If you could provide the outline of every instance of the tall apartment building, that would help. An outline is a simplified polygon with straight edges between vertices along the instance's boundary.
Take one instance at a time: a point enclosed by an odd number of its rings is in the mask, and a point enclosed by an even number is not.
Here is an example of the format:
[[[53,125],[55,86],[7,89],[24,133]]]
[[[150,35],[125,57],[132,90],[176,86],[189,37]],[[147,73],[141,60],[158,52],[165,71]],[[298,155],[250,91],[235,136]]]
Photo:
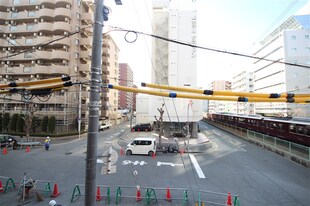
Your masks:
[[[253,81],[253,72],[243,71],[233,76],[233,78],[231,86],[232,91],[237,92],[253,93],[254,89]],[[233,113],[242,114],[254,114],[254,104],[250,102],[234,102],[233,112]]]
[[[133,72],[129,65],[126,63],[120,63],[119,66],[119,84],[120,86],[133,87]],[[119,91],[119,108],[123,109],[127,109],[129,110],[133,109],[133,92]]]
[[[0,0],[0,83],[3,84],[13,81],[19,82],[24,81],[31,81],[59,77],[66,75],[72,77],[72,81],[83,82],[89,80],[90,59],[92,39],[92,32],[93,14],[92,5],[93,1],[89,0],[56,0],[52,1],[34,0]],[[86,101],[88,86],[83,84],[80,92],[79,86],[72,86],[52,93],[48,101],[42,97],[35,98],[30,100],[29,97],[18,94],[10,94],[0,99],[0,106],[2,112],[17,113],[26,113],[28,103],[32,103],[36,105],[36,110],[34,115],[39,117],[55,115],[57,120],[57,129],[60,131],[69,131],[76,130],[79,110],[79,95],[82,94],[81,116],[83,125],[87,124],[87,110]]]
[[[196,63],[197,57],[195,48],[189,47],[174,43],[165,41],[158,39],[153,39],[152,57],[153,67],[152,71],[151,82],[158,84],[176,86],[189,86],[193,88],[197,87],[197,74]],[[153,21],[152,26],[154,34],[163,37],[174,40],[196,44],[197,28],[196,29],[197,22],[196,11],[190,9],[186,10],[182,10],[175,7],[170,7],[170,0],[164,1],[153,1]],[[193,137],[197,136],[197,123],[202,117],[202,104],[200,100],[180,99],[174,99],[151,96],[149,102],[149,121],[155,121],[154,116],[159,116],[158,108],[162,108],[162,104],[166,105],[163,107],[164,111],[163,120],[165,123],[165,136],[169,136],[170,128],[180,128],[180,125],[190,122],[191,128],[191,136]]]
[[[110,120],[111,124],[116,124],[120,123],[121,115],[118,111],[119,94],[118,90],[112,89],[111,90],[105,87],[107,84],[118,85],[119,79],[119,62],[118,58],[119,54],[119,49],[112,37],[108,34],[109,35],[103,35],[102,60],[102,80],[103,86],[101,96],[101,103],[100,120]]]
[[[255,93],[303,93],[310,94],[310,69],[302,67],[277,63],[277,61],[288,62],[294,64],[298,64],[310,66],[310,13],[309,9],[304,9],[304,13],[300,13],[289,18],[280,25],[262,40],[258,48],[254,54],[256,56],[274,60],[274,62],[266,61],[262,59],[254,62],[254,89]],[[310,116],[310,104],[303,104],[269,103],[255,103],[255,113],[260,114],[286,116],[286,115],[301,116]],[[310,3],[308,3],[308,8],[309,8]]]
[[[234,103],[233,102],[223,101],[219,101],[209,100],[208,107],[208,112],[209,114],[221,112],[233,112]],[[216,80],[212,82],[211,82],[208,87],[209,90],[218,91],[232,90],[231,89],[231,83],[230,81],[220,80]]]

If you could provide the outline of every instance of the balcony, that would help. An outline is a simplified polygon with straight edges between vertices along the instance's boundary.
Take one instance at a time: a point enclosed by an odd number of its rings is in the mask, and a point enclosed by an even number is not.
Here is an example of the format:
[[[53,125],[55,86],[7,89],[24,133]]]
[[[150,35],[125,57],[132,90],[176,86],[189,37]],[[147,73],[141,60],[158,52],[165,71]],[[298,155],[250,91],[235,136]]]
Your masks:
[[[28,66],[20,64],[20,65],[15,67],[7,66],[0,67],[0,75],[27,75],[46,74],[69,74],[69,67],[67,66],[63,66],[55,65],[53,64],[49,66],[39,65]]]

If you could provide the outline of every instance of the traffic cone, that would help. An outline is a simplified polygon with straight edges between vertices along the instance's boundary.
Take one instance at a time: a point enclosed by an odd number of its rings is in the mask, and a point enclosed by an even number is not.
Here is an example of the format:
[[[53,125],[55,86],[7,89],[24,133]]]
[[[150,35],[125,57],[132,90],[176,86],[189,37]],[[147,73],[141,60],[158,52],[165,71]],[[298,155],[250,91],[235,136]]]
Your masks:
[[[28,146],[27,145],[26,150],[27,153],[30,152],[30,146]]]
[[[7,148],[5,147],[2,152],[4,156],[5,155],[9,152],[7,152]]]
[[[232,201],[231,194],[232,193],[228,192],[228,195],[226,203],[227,206],[232,206]]]
[[[123,148],[120,148],[120,156],[123,156],[124,155],[124,151]]]
[[[156,159],[156,155],[155,152],[153,152],[152,157],[154,159]]]
[[[96,201],[100,201],[102,198],[100,192],[100,187],[98,186],[97,188]]]
[[[53,194],[50,196],[54,198],[60,195],[60,192],[58,192],[58,187],[56,183],[55,182],[54,187]]]
[[[140,188],[137,188],[136,197],[136,201],[141,201],[142,200],[141,195],[141,193]]]
[[[1,194],[4,190],[3,189],[3,185],[1,181],[0,182],[0,192]]]
[[[138,129],[138,132],[140,132],[140,129]]]
[[[184,149],[182,147],[180,150],[180,154],[183,155],[184,153]]]
[[[167,186],[166,193],[166,200],[170,202],[171,200],[170,188],[168,187]]]

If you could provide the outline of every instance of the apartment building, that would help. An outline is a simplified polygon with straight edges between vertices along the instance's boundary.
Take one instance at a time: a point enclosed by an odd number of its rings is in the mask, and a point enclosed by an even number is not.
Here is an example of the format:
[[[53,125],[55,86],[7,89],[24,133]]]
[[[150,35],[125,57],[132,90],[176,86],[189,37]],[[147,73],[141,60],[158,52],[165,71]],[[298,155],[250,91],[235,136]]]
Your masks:
[[[310,72],[309,68],[301,67],[293,64],[305,65],[310,66],[310,23],[309,25],[310,15],[309,10],[303,10],[304,12],[290,17],[280,25],[262,40],[254,55],[263,58],[254,62],[254,93],[303,93],[310,94]],[[255,103],[255,113],[258,114],[285,116],[310,116],[310,105],[308,104],[270,103]],[[277,61],[292,63],[290,65],[281,63]],[[274,60],[273,62],[263,60],[265,59]]]
[[[253,80],[253,72],[243,71],[235,75],[233,78],[231,86],[232,91],[237,92],[253,93],[254,89]],[[233,112],[233,113],[242,114],[254,114],[254,103],[248,102],[234,102]]]
[[[119,66],[119,84],[120,86],[133,87],[133,72],[129,65],[126,63],[120,63]],[[119,91],[119,108],[122,109],[126,109],[131,110],[133,107],[133,92]]]
[[[209,114],[221,112],[233,112],[234,104],[233,102],[223,101],[219,101],[209,100],[208,107],[208,112]],[[231,87],[232,85],[230,81],[222,80],[215,80],[208,85],[208,89],[211,90],[216,91],[220,91],[231,90]]]

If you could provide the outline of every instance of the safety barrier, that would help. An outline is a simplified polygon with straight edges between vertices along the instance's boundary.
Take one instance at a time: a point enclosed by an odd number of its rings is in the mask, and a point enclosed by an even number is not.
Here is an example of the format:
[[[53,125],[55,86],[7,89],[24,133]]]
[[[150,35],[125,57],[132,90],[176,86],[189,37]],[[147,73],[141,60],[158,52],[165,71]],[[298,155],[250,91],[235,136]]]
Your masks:
[[[188,197],[187,188],[172,188],[168,187],[166,188],[150,187],[130,186],[118,185],[116,191],[116,205],[120,203],[121,198],[135,198],[137,202],[138,201],[145,200],[146,205],[150,205],[153,201],[158,202],[158,200],[164,200],[169,201],[178,200],[182,200],[182,205],[185,205],[188,201]],[[172,196],[178,191],[183,191],[183,197],[181,198],[177,198]],[[141,189],[142,191],[144,190],[145,191],[144,196],[144,198],[142,198],[143,194],[141,194]],[[136,190],[136,195],[133,195],[133,190]],[[130,191],[127,190],[130,189]]]
[[[0,176],[1,186],[2,187],[1,191],[3,191],[5,193],[11,190],[16,188],[16,186],[12,178],[10,177]],[[3,182],[5,182],[4,185],[1,180],[1,179],[5,180]]]
[[[203,190],[198,190],[198,197],[195,205],[198,206],[204,206],[206,202],[207,203],[209,203],[206,205],[223,205],[228,206],[226,205],[240,206],[239,196],[235,195],[228,193],[229,194],[215,192]],[[212,202],[210,201],[211,199],[212,201]]]
[[[51,181],[41,180],[36,180],[34,179],[37,192],[38,191],[43,191],[44,195],[47,197],[52,190],[51,189]],[[19,194],[23,191],[23,187],[25,179],[24,181],[23,179],[19,185],[18,194]]]
[[[96,200],[99,201],[103,198],[101,197],[106,197],[107,199],[108,204],[110,204],[110,187],[105,185],[96,185],[97,189]],[[80,184],[76,184],[73,190],[73,191],[71,199],[71,203],[75,201],[79,196],[84,196],[85,194],[85,186]],[[104,189],[108,190],[107,191],[106,195],[102,195],[100,194],[101,188]],[[81,188],[83,189],[81,193]]]

